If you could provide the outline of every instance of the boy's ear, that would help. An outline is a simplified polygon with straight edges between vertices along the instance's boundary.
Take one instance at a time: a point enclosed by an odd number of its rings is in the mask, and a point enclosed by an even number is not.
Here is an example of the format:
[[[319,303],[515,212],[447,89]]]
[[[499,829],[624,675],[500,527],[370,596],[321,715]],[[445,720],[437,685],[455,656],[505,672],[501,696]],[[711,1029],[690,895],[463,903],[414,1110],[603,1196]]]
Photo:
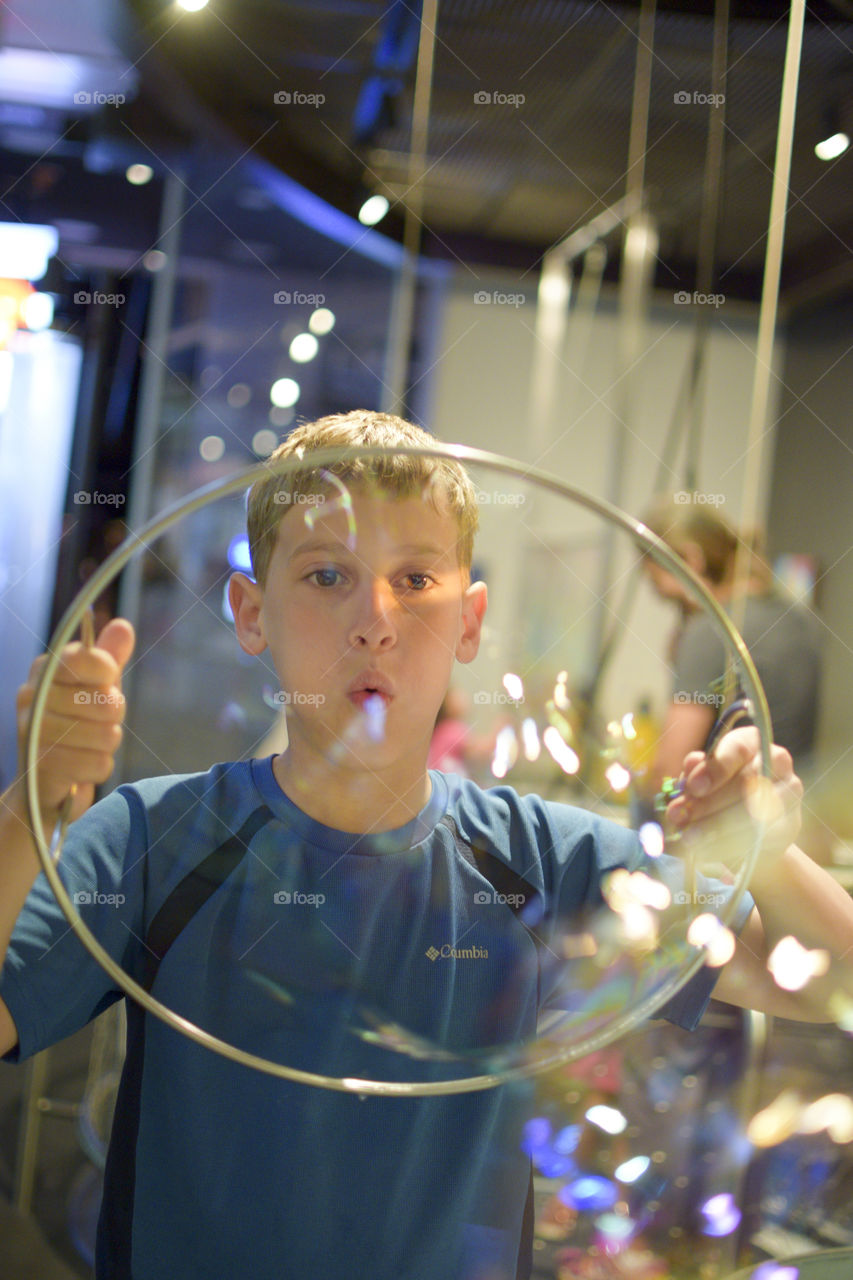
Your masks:
[[[487,606],[487,587],[484,582],[479,581],[469,585],[464,594],[462,604],[462,627],[456,650],[456,659],[462,663],[470,663],[476,656],[479,648],[482,625]]]
[[[261,614],[263,595],[260,586],[245,574],[236,571],[232,576],[229,582],[228,594],[229,602],[233,615],[238,641],[245,652],[257,656],[266,649],[267,643],[264,635]]]

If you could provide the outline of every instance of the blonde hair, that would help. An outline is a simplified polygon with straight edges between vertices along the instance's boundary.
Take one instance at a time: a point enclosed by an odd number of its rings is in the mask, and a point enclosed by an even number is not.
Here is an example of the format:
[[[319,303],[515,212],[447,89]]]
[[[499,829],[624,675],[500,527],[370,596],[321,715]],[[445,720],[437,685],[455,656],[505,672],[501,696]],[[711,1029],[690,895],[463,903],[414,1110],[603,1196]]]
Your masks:
[[[643,522],[676,552],[682,554],[686,543],[695,543],[702,552],[705,565],[704,576],[716,585],[727,580],[734,571],[735,561],[739,546],[744,546],[747,555],[746,570],[749,577],[760,579],[769,586],[773,575],[762,555],[763,543],[761,532],[757,529],[739,534],[710,506],[692,502],[676,501],[674,497],[667,495],[656,499]]]
[[[437,441],[424,430],[395,415],[369,410],[356,410],[348,413],[331,415],[296,427],[267,460],[271,467],[281,459],[295,457],[305,460],[305,466],[283,477],[274,472],[254,483],[249,493],[247,522],[253,573],[260,586],[264,586],[281,519],[299,496],[328,492],[332,484],[328,477],[378,490],[396,498],[427,497],[437,512],[449,510],[456,518],[459,532],[456,545],[458,564],[466,571],[470,569],[478,520],[477,494],[467,473],[459,463],[447,458],[408,455],[364,456],[360,450],[369,447],[434,447]],[[338,461],[324,467],[310,467],[310,452],[339,446],[346,451]]]

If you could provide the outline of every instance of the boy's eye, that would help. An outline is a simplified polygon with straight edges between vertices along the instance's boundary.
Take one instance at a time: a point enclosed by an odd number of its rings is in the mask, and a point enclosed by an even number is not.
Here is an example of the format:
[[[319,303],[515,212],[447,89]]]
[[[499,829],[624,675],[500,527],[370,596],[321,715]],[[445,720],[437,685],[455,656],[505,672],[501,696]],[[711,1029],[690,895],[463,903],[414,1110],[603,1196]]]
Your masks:
[[[332,568],[322,568],[314,571],[308,575],[309,581],[314,581],[316,585],[323,587],[329,587],[334,586],[341,577],[340,571]]]
[[[431,580],[428,574],[415,572],[406,575],[406,582],[414,591],[423,591]]]

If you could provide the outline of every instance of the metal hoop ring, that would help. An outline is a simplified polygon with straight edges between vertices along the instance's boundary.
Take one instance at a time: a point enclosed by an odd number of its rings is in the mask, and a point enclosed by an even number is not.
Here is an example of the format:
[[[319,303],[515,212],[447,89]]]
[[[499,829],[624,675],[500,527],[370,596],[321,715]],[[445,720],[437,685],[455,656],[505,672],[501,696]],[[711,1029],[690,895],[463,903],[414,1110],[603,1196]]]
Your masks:
[[[126,973],[100,944],[77,913],[52,860],[41,817],[37,782],[38,742],[47,695],[64,645],[71,640],[86,610],[139,549],[143,549],[186,516],[216,500],[242,491],[272,473],[285,477],[296,472],[334,464],[354,451],[338,447],[271,463],[267,460],[199,489],[147,522],[138,533],[131,533],[88,580],[64,614],[50,642],[47,658],[35,694],[25,753],[27,809],[40,863],[66,919],[86,949],[127,996],[179,1033],[237,1063],[297,1083],[355,1094],[394,1097],[436,1096],[488,1089],[547,1070],[615,1040],[642,1016],[649,1016],[685,984],[704,962],[701,952],[655,993],[582,1042],[544,1056],[536,1054],[534,1045],[529,1062],[494,1073],[434,1082],[391,1082],[332,1077],[295,1069],[248,1052],[218,1038],[163,1005]],[[580,505],[622,528],[671,574],[711,613],[744,677],[760,737],[763,773],[770,777],[771,728],[766,698],[745,643],[724,611],[686,564],[643,524],[607,502],[595,498],[545,472],[492,453],[460,445],[438,445],[428,447],[358,447],[359,456],[386,457],[405,455],[442,458],[468,465],[480,465],[531,483]],[[755,846],[746,859],[721,920],[726,925],[733,917],[757,856],[764,827],[760,824]]]

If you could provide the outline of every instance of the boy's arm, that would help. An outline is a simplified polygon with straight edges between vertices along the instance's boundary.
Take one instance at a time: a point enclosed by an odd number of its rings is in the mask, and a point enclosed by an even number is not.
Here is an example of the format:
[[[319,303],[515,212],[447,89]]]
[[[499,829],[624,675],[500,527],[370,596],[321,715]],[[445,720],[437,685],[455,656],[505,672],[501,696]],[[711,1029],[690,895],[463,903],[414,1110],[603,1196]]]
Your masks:
[[[694,823],[709,822],[738,804],[754,805],[758,789],[765,814],[773,817],[749,887],[757,906],[737,940],[734,957],[722,970],[714,992],[716,997],[734,1004],[793,1019],[828,1023],[838,1017],[832,1001],[853,999],[853,900],[825,870],[812,861],[792,841],[799,828],[802,785],[793,771],[790,755],[782,748],[772,748],[773,786],[759,779],[759,742],[757,730],[746,728],[727,733],[710,757],[694,751],[684,762],[685,795],[669,805],[670,820],[687,832]],[[805,948],[827,952],[829,967],[825,975],[811,978],[799,991],[780,988],[766,964],[777,943],[791,935]]]
[[[93,649],[78,643],[67,645],[48,695],[39,743],[38,787],[45,830],[50,834],[72,785],[77,787],[71,810],[71,821],[80,816],[93,802],[95,786],[109,778],[121,738],[124,701],[119,688],[121,672],[132,651],[134,638],[132,626],[119,618],[107,624]],[[0,966],[4,960],[17,917],[41,868],[28,822],[22,762],[20,776],[0,798]],[[45,658],[34,661],[27,683],[19,688],[17,704],[21,761],[36,686]],[[5,1003],[0,999],[0,1056],[17,1044],[17,1031]]]

